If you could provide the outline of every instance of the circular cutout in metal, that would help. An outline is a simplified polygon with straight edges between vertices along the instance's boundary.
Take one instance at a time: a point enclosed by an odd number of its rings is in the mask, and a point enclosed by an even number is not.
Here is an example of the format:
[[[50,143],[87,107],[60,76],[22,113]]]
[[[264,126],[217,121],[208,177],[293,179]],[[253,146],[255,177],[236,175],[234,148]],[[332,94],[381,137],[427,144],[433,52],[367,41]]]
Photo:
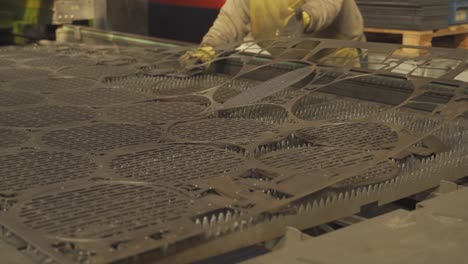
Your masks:
[[[44,143],[52,147],[72,150],[93,151],[105,151],[129,146],[138,145],[156,142],[160,139],[161,131],[158,127],[141,126],[126,124],[98,124],[96,125],[79,127],[53,131],[46,134],[42,139]]]

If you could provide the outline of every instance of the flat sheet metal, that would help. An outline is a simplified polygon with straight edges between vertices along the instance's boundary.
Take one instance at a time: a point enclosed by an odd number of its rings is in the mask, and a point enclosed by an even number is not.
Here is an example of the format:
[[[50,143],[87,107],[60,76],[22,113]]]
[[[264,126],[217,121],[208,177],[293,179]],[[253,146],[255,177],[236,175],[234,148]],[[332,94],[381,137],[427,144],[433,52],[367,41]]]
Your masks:
[[[0,95],[0,238],[36,262],[59,263],[147,263],[152,262],[183,263],[203,259],[279,237],[284,234],[286,227],[309,228],[357,213],[362,206],[373,203],[385,204],[438,186],[441,180],[455,180],[468,174],[468,127],[464,116],[468,110],[468,95],[465,83],[453,79],[466,71],[467,52],[433,49],[416,58],[404,59],[395,55],[401,46],[336,41],[288,39],[274,48],[282,48],[295,58],[268,60],[245,56],[239,61],[236,54],[216,59],[237,61],[240,70],[229,74],[213,72],[189,77],[151,73],[152,69],[165,69],[173,73],[179,72],[177,58],[182,49],[153,52],[147,48],[66,44],[2,48],[0,52]],[[364,56],[353,58],[334,58],[333,49],[343,47],[360,48]],[[431,59],[444,58],[456,66],[436,70],[437,78],[426,76],[434,71]],[[161,54],[149,63],[148,54]],[[391,75],[384,81],[376,76]],[[319,54],[332,54],[325,58]]]

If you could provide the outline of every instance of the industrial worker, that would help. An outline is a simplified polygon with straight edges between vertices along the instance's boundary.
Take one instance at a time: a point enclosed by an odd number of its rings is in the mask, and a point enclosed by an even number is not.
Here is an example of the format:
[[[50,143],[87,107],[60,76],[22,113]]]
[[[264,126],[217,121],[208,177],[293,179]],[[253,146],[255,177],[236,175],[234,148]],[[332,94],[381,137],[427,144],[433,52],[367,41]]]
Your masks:
[[[254,40],[261,40],[274,39],[278,37],[283,37],[287,34],[292,34],[290,29],[284,30],[294,24],[304,36],[318,38],[328,38],[361,41],[365,41],[363,21],[361,14],[354,0],[227,0],[214,24],[203,39],[201,45],[197,50],[188,52],[180,58],[182,65],[187,66],[199,64],[205,67],[209,66],[209,62],[216,57],[216,48],[230,44],[241,42],[250,32]],[[335,56],[357,56],[357,49],[349,49],[336,50]],[[268,49],[265,41],[258,44]],[[274,57],[274,52],[270,51]]]

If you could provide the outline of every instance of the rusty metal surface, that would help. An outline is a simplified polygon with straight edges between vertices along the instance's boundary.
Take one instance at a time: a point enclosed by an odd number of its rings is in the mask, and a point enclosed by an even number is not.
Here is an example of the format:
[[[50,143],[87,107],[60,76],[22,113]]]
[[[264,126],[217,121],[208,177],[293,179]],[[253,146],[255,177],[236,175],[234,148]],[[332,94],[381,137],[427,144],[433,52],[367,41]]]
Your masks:
[[[148,63],[148,54],[153,54],[146,48],[70,44],[0,49],[0,60],[16,62],[0,70],[0,237],[35,260],[53,263],[137,263],[160,262],[173,263],[194,261],[273,239],[284,234],[287,225],[302,229],[319,225],[357,213],[362,206],[373,203],[384,204],[436,187],[443,180],[454,180],[468,175],[468,133],[467,126],[468,97],[466,83],[454,79],[466,70],[467,51],[431,49],[431,54],[406,60],[393,54],[401,46],[333,41],[312,40],[316,48],[306,49],[300,46],[310,40],[288,39],[274,47],[285,49],[295,60],[285,55],[273,60],[235,54],[225,55],[221,50],[219,60],[236,64],[237,70],[191,76],[181,76],[175,59],[182,49],[165,50],[159,60]],[[340,58],[340,65],[329,65],[333,59],[316,61],[321,50],[344,46],[359,47],[367,57]],[[453,67],[438,70],[437,78],[426,77],[433,71],[431,59],[447,58]]]

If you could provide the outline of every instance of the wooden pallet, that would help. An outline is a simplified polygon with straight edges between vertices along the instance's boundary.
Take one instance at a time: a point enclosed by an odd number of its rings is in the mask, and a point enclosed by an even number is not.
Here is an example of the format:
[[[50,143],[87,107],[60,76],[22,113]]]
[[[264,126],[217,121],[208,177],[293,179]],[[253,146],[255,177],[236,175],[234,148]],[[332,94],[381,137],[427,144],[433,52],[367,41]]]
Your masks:
[[[365,28],[365,33],[376,33],[383,34],[402,35],[402,44],[412,46],[419,46],[432,47],[432,42],[434,38],[450,36],[455,38],[454,44],[450,47],[455,48],[461,48],[468,49],[468,24],[464,24],[460,25],[456,25],[441,29],[420,31],[414,30],[389,29],[375,28]],[[410,55],[416,51],[408,51],[409,55]]]

